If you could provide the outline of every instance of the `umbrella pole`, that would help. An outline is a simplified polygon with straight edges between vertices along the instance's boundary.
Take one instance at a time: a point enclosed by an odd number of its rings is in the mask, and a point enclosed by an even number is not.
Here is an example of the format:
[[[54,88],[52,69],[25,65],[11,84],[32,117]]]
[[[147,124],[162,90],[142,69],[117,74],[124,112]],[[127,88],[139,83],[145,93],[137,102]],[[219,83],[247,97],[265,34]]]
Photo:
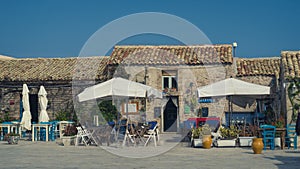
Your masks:
[[[128,120],[128,105],[129,99],[127,97],[126,102],[126,117]]]
[[[228,102],[229,116],[229,126],[231,126],[231,119],[232,113],[232,109],[231,96],[227,96],[230,97],[228,99],[229,101]]]

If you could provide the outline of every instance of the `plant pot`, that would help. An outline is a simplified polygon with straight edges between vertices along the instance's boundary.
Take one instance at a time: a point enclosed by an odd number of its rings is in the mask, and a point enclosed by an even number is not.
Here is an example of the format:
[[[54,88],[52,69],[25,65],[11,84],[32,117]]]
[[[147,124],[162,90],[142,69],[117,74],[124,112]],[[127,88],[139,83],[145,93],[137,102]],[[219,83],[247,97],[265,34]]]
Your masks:
[[[275,145],[275,147],[281,147],[281,138],[279,137],[275,137],[274,141]],[[292,143],[293,143],[293,142],[292,141]]]
[[[254,154],[261,154],[262,151],[264,146],[262,139],[263,138],[253,138],[252,147],[252,148],[254,152]]]
[[[236,145],[236,138],[233,138],[229,139],[217,140],[217,146],[220,147],[235,147]]]
[[[8,140],[8,144],[18,144],[18,142],[20,138],[19,136],[9,136],[7,142]]]
[[[191,146],[194,147],[202,147],[203,146],[202,143],[202,139],[200,138],[192,138],[191,142]]]
[[[68,146],[75,145],[75,142],[76,136],[64,136],[60,139],[62,139],[62,142],[64,146]]]
[[[202,147],[206,149],[210,149],[212,144],[212,140],[211,135],[203,135],[202,142]]]
[[[254,137],[239,137],[239,146],[244,147],[251,147],[252,145],[252,141]]]

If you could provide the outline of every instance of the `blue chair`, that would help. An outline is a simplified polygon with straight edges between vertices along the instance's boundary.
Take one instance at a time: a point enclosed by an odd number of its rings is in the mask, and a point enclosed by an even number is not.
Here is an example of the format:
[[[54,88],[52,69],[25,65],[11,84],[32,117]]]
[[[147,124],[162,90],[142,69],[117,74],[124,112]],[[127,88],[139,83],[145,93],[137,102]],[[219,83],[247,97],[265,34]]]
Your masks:
[[[59,122],[61,121],[53,120],[55,121],[51,121],[51,125],[52,124],[50,131],[51,130],[52,135],[51,136],[51,140],[54,141],[58,138],[59,138],[60,134],[59,129]]]
[[[294,145],[294,149],[297,149],[297,138],[296,129],[296,125],[294,124],[288,124],[286,127],[286,143],[288,147],[288,149],[291,147],[291,143],[295,144]]]
[[[270,145],[270,149],[273,150],[275,149],[275,139],[276,127],[271,125],[261,125],[260,128],[262,128],[262,133],[264,148],[265,151],[268,145],[269,147]]]
[[[156,125],[157,125],[157,121],[150,121],[148,122],[149,128],[149,130],[153,130]]]

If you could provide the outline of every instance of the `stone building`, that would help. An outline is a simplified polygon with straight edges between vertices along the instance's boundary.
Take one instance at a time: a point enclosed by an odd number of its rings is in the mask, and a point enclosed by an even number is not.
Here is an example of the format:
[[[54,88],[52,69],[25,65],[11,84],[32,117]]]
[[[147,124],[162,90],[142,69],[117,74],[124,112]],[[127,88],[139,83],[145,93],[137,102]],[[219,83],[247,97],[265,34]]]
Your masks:
[[[162,131],[178,131],[179,124],[190,117],[203,116],[215,116],[224,118],[228,112],[228,100],[224,97],[219,97],[213,98],[214,102],[206,103],[199,103],[196,90],[199,87],[207,85],[230,77],[234,77],[249,82],[272,87],[272,95],[266,98],[261,98],[263,104],[268,104],[277,105],[276,102],[280,102],[275,94],[278,90],[278,84],[280,64],[280,58],[247,59],[237,58],[233,58],[233,47],[227,43],[220,45],[206,45],[184,46],[115,46],[109,61],[109,76],[111,77],[121,67],[120,72],[126,71],[127,76],[131,80],[146,84],[162,90],[164,94],[164,100],[156,102],[154,100],[151,104],[148,100],[146,108],[147,120],[152,120],[157,117],[161,118],[162,124]],[[233,111],[237,113],[253,117],[257,107],[254,99],[253,105],[246,107],[242,107],[234,104]],[[280,110],[280,107],[275,108]]]
[[[47,111],[51,120],[55,119],[55,115],[58,113],[69,113],[70,115],[74,114],[72,86],[73,86],[73,92],[77,90],[81,90],[87,86],[89,81],[102,81],[106,80],[106,64],[108,60],[107,57],[100,57],[78,58],[48,58],[26,59],[0,59],[0,85],[1,89],[0,100],[1,119],[4,120],[19,120],[22,112],[21,100],[22,98],[22,86],[25,82],[28,86],[30,91],[29,95],[30,103],[30,109],[32,116],[32,122],[38,122],[39,106],[37,94],[40,86],[43,85],[47,91],[48,105]]]
[[[216,116],[225,118],[228,113],[228,100],[224,97],[211,98],[212,102],[206,102],[197,98],[197,88],[231,77],[261,85],[270,86],[272,90],[272,94],[267,97],[258,99],[262,105],[257,106],[257,101],[244,107],[234,103],[233,110],[236,115],[254,116],[254,112],[263,111],[264,105],[271,105],[277,113],[282,111],[282,104],[280,104],[284,98],[280,96],[282,79],[280,72],[280,68],[281,58],[277,57],[263,58],[238,58],[234,57],[234,49],[231,44],[220,44],[218,45],[166,46],[115,46],[109,57],[65,58],[22,59],[0,60],[0,79],[1,93],[0,104],[1,112],[9,112],[11,117],[19,118],[20,114],[20,104],[22,84],[25,83],[29,86],[31,98],[31,110],[35,122],[38,116],[39,108],[37,100],[37,93],[40,85],[44,85],[48,93],[49,105],[47,110],[51,120],[55,118],[55,113],[62,111],[73,111],[74,100],[76,103],[76,95],[86,87],[97,83],[102,82],[115,76],[119,76],[151,86],[162,91],[164,96],[163,100],[153,99],[144,99],[132,98],[130,102],[138,104],[138,110],[131,114],[132,118],[138,119],[142,116],[149,120],[160,118],[162,123],[162,131],[169,132],[174,132],[178,131],[182,122],[190,117],[203,116]],[[256,110],[259,106],[261,110]]]

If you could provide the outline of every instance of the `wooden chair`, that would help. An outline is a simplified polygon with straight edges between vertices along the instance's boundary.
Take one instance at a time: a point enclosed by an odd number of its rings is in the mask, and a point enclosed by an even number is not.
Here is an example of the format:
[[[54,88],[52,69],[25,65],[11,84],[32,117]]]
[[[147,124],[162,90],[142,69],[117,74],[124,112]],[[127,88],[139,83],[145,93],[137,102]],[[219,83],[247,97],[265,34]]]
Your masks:
[[[286,143],[288,147],[288,150],[291,146],[293,142],[293,144],[294,149],[297,149],[297,138],[296,129],[296,125],[294,124],[288,124],[286,127]]]
[[[264,146],[264,150],[266,150],[267,146],[270,146],[270,149],[273,150],[275,149],[275,137],[276,127],[271,125],[262,125],[259,127],[263,129],[262,134]]]

